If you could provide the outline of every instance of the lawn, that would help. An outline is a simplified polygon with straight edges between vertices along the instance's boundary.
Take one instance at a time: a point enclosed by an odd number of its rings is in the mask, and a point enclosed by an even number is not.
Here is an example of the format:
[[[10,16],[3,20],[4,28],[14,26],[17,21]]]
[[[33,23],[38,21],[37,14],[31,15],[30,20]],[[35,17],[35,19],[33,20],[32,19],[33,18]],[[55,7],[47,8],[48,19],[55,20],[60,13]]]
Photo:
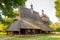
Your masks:
[[[26,36],[19,37],[13,36],[15,37],[8,38],[8,40],[60,40],[60,34],[38,34],[38,35]],[[0,38],[6,38],[11,36],[4,35],[0,35]]]

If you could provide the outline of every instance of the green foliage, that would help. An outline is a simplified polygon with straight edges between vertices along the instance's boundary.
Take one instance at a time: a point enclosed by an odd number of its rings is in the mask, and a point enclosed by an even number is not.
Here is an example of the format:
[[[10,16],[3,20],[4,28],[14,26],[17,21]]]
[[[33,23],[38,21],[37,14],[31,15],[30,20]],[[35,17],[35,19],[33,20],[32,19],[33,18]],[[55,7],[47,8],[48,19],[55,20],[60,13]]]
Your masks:
[[[24,6],[25,5],[25,2],[26,0],[0,0],[0,10],[2,10],[2,12],[0,13],[0,31],[6,31],[7,28],[13,23],[13,19],[15,16],[18,16],[18,14],[16,12],[13,12],[13,9],[19,7],[19,6]],[[4,15],[5,16],[5,18],[2,18],[2,15]],[[7,18],[6,18],[7,15]],[[1,15],[1,14],[3,14]]]
[[[52,21],[49,20],[48,23],[50,26],[52,23]]]
[[[0,31],[6,31],[6,30],[13,22],[13,18],[5,18],[5,20],[4,18],[2,22],[0,22]]]
[[[0,21],[2,21],[3,20],[0,14]]]
[[[55,1],[55,5],[56,11],[56,15],[60,20],[60,0],[56,0],[58,1]]]
[[[60,32],[60,27],[59,27],[55,30],[58,32]]]
[[[25,1],[27,0],[0,0],[0,10],[2,10],[2,15],[10,17],[15,17],[16,15],[17,14],[13,14],[13,9],[19,7],[20,6],[24,6],[25,5]]]
[[[1,23],[0,23],[0,28],[5,28],[5,27],[8,27],[9,25],[11,25],[12,22],[13,22],[13,18],[19,14],[13,12],[14,8],[17,8],[21,6],[24,6],[25,5],[25,2],[26,0],[0,0],[0,11],[2,12],[0,13],[0,21]],[[4,15],[5,16],[5,18],[2,18],[2,15]],[[1,14],[3,14],[1,15]],[[1,25],[3,25],[1,26]],[[7,18],[6,18],[7,17]],[[7,26],[6,26],[7,25]],[[3,30],[3,29],[2,30]]]
[[[3,25],[5,24],[0,23],[0,31],[5,31],[7,29],[8,25]]]
[[[58,22],[55,23],[50,25],[52,29],[53,28],[55,30],[59,28],[59,25],[60,23]]]
[[[48,19],[50,18],[45,14],[43,15],[46,17],[48,21],[48,25],[52,24],[52,21]]]
[[[16,8],[18,8],[20,6],[24,6],[25,5],[25,1],[27,0],[0,0],[0,10],[2,10],[2,15],[9,17],[14,17],[18,14],[13,13],[13,9]]]
[[[4,22],[1,23],[4,23],[5,25],[9,25],[8,26],[12,24],[13,22],[13,18],[6,18],[5,17]]]

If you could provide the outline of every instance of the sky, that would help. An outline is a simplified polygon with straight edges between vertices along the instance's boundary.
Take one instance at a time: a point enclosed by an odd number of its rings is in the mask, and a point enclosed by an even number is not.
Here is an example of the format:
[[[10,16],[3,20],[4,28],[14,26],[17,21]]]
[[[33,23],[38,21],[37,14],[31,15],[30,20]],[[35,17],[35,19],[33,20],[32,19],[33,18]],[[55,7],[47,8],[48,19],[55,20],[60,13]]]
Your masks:
[[[56,11],[54,7],[55,5],[54,1],[56,0],[27,0],[26,5],[27,8],[30,8],[30,5],[33,4],[33,10],[37,11],[37,13],[38,11],[41,16],[41,10],[43,9],[45,14],[49,17],[52,22],[54,23],[58,21],[57,17],[55,16],[56,14],[55,13]]]

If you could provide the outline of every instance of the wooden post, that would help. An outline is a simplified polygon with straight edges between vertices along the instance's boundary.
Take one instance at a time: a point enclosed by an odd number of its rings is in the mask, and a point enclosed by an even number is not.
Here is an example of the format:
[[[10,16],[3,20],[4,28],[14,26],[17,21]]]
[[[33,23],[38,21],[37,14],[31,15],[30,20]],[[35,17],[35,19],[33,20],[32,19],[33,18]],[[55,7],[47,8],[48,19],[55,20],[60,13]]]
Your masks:
[[[41,31],[40,32],[41,34]]]
[[[21,34],[19,30],[19,36]]]
[[[34,35],[35,33],[35,28],[34,30]]]
[[[14,35],[13,32],[14,31],[10,31],[10,35],[13,36]]]
[[[31,30],[29,28],[27,31],[27,34],[31,34]]]
[[[11,36],[14,34],[10,31],[6,33],[10,36]]]
[[[33,29],[33,33],[35,34],[35,29]]]
[[[48,33],[48,31],[45,32]]]
[[[25,32],[26,36],[28,34],[27,30],[26,28]]]
[[[12,32],[12,35],[14,35],[14,32]]]
[[[7,34],[8,36],[8,32],[7,30]]]

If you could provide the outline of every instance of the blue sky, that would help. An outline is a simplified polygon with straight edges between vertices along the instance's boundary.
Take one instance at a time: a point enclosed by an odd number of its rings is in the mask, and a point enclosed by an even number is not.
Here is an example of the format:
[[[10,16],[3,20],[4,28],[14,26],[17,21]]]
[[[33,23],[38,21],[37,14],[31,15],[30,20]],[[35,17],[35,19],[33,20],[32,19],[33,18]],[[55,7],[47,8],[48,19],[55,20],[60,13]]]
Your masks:
[[[53,20],[53,23],[58,21],[57,17],[55,15],[56,9],[55,11],[54,5],[55,7],[54,1],[56,0],[28,0],[26,3],[26,7],[29,8],[30,8],[30,5],[33,4],[33,9],[38,12],[39,12],[40,16],[41,14],[41,10],[43,9],[45,13],[50,19],[52,22]]]

